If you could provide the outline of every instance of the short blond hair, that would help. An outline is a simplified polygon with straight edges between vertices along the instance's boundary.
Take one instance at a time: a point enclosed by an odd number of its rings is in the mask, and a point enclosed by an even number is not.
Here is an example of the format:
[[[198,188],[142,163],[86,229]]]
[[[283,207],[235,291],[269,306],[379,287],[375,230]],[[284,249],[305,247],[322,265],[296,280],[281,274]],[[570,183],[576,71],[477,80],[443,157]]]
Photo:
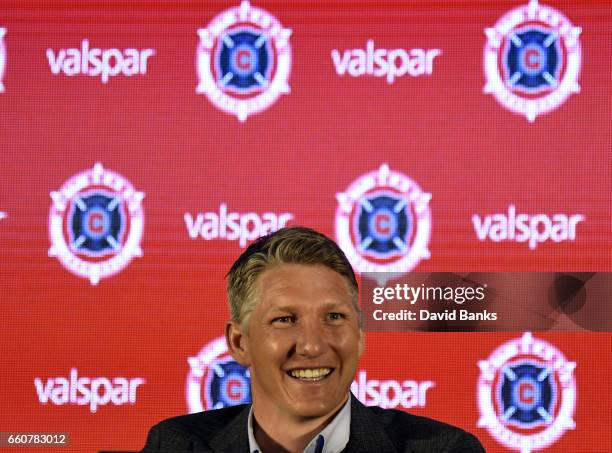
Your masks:
[[[358,301],[358,284],[353,270],[346,256],[336,243],[324,235],[309,228],[293,226],[281,229],[259,239],[250,245],[233,264],[227,275],[227,294],[232,320],[239,323],[244,329],[248,329],[248,323],[249,317],[256,304],[255,285],[256,279],[267,269],[278,264],[290,264],[323,265],[340,274],[345,280],[355,309],[361,321],[361,312]]]

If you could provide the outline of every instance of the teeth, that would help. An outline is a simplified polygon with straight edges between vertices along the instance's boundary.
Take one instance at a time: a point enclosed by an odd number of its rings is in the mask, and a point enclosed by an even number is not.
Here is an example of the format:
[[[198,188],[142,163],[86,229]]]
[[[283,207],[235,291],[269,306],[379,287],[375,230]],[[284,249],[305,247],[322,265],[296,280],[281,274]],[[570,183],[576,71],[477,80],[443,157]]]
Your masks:
[[[319,368],[317,369],[298,369],[289,371],[292,376],[299,379],[316,380],[322,379],[333,371],[329,368]]]

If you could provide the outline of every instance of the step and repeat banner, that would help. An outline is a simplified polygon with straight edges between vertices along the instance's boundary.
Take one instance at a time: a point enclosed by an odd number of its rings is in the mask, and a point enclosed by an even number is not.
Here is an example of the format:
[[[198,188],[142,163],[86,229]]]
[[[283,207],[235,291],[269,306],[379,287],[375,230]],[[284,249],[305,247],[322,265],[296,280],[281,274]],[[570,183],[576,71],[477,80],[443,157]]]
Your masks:
[[[1,317],[0,432],[67,433],[64,451],[142,448],[149,426],[167,417],[249,401],[248,373],[229,358],[222,336],[227,314],[224,276],[235,259],[254,239],[285,226],[304,224],[337,240],[364,281],[369,273],[450,272],[612,272],[611,198],[612,186],[612,9],[607,1],[462,1],[373,2],[195,1],[180,2],[4,2],[0,8],[0,298]],[[455,333],[371,332],[351,390],[365,404],[405,410],[458,425],[479,437],[489,452],[612,452],[612,334],[590,331],[576,324],[567,332],[523,331]]]

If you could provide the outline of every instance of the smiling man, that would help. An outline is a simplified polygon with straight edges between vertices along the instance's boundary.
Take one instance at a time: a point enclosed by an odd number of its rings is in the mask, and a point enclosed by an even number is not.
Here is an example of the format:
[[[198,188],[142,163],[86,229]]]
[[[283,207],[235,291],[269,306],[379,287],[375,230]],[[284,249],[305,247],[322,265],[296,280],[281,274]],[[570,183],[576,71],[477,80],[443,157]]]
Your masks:
[[[484,452],[475,437],[455,427],[399,411],[364,407],[349,391],[365,342],[361,328],[357,281],[350,264],[338,246],[324,235],[301,226],[282,229],[256,241],[235,262],[228,274],[227,290],[232,319],[226,324],[226,338],[230,352],[237,362],[250,369],[252,405],[237,406],[178,417],[164,421],[151,429],[144,451],[268,453],[285,452],[305,453],[374,452]]]

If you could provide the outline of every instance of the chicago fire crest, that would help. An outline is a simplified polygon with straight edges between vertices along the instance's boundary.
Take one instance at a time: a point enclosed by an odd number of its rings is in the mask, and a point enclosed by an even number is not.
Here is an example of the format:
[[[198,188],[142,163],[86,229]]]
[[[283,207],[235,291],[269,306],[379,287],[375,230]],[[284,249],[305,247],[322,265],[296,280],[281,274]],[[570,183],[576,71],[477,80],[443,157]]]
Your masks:
[[[76,275],[86,278],[95,286],[101,279],[115,274],[128,265],[132,258],[142,256],[141,242],[144,226],[144,215],[141,203],[144,197],[144,193],[136,191],[128,181],[118,174],[103,168],[100,163],[96,163],[92,169],[78,174],[69,179],[58,191],[51,192],[52,201],[49,218],[49,230],[51,245],[48,252],[49,256],[55,257],[70,271]]]
[[[225,112],[234,115],[241,121],[245,121],[249,115],[263,111],[273,104],[283,94],[290,92],[288,82],[291,66],[291,47],[289,41],[291,30],[283,27],[276,18],[260,8],[252,7],[248,1],[243,1],[239,6],[224,11],[215,17],[207,27],[198,30],[199,42],[197,50],[197,73],[200,80],[195,92],[205,94],[213,105]]]
[[[526,453],[546,448],[554,443],[569,429],[576,428],[573,418],[576,398],[576,382],[573,374],[576,364],[567,360],[562,352],[546,341],[534,338],[530,333],[525,333],[522,337],[505,343],[495,350],[488,359],[478,363],[481,372],[478,384],[478,400],[480,412],[479,426],[488,430],[492,437],[507,448]]]
[[[198,412],[211,409],[216,409],[251,402],[249,370],[236,362],[228,352],[225,337],[220,337],[207,344],[196,357],[190,357],[188,360],[190,371],[187,379],[186,392],[187,405],[190,413]]]
[[[567,17],[551,7],[540,5],[537,0],[532,0],[526,5],[513,9],[499,19],[494,26],[485,30],[487,40],[484,51],[484,69],[486,80],[484,92],[493,95],[501,105],[511,111],[525,116],[532,123],[540,115],[551,111],[565,102],[570,95],[581,91],[578,81],[581,65],[581,48],[579,39],[581,28],[573,26]]]
[[[431,194],[425,192],[413,181],[404,174],[390,169],[388,165],[384,164],[377,170],[366,174],[357,179],[343,192],[337,194],[338,206],[336,212],[336,240],[355,269],[360,273],[373,272],[399,274],[410,271],[423,259],[431,257],[428,248],[431,226],[431,216],[429,205]]]

